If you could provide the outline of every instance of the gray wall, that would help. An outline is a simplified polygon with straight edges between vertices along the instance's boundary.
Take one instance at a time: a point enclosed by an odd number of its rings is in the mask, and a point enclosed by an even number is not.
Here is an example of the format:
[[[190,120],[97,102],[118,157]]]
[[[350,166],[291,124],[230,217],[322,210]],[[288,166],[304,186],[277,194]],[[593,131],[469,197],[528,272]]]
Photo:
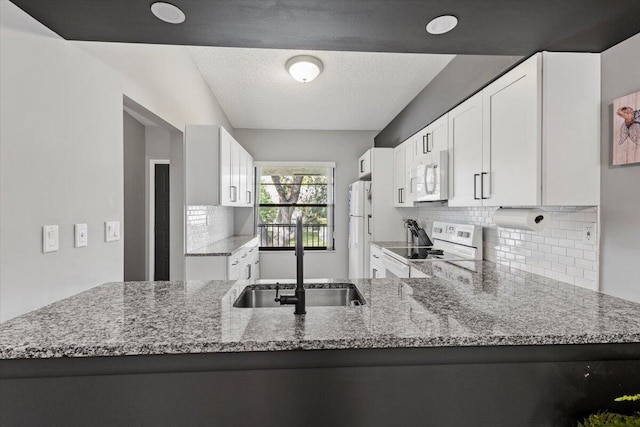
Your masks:
[[[124,257],[124,280],[131,281],[145,280],[145,207],[145,127],[128,113],[123,112],[124,163],[124,219],[123,223]]]
[[[357,160],[367,149],[373,146],[374,131],[316,131],[294,130],[264,130],[236,129],[236,138],[245,149],[258,161],[332,161],[336,163],[335,180],[335,217],[336,247],[334,252],[306,252],[305,257],[305,278],[322,278],[327,277],[344,278],[348,277],[348,185],[358,179]],[[295,259],[292,252],[261,252],[260,257],[260,278],[277,279],[295,278]],[[235,234],[254,234],[253,209],[245,208],[235,208]]]
[[[0,1],[0,188],[0,322],[106,282],[123,280],[124,267],[124,241],[104,242],[104,220],[124,221],[123,102],[133,100],[176,129],[183,129],[186,123],[211,124],[228,123],[226,116],[197,68],[183,47],[112,43],[72,42],[64,40],[8,1]],[[60,249],[56,252],[42,254],[42,225],[60,226]],[[73,247],[73,225],[77,223],[88,223],[88,246],[80,248]]]
[[[375,137],[375,147],[394,147],[475,93],[484,86],[521,60],[521,56],[458,55]]]
[[[611,161],[613,100],[617,98],[640,90],[640,33],[602,53],[601,60],[602,73],[601,142],[601,230],[600,238],[601,244],[601,290],[606,293],[635,301],[640,302],[640,284],[638,264],[640,260],[640,164],[621,166],[612,166]]]

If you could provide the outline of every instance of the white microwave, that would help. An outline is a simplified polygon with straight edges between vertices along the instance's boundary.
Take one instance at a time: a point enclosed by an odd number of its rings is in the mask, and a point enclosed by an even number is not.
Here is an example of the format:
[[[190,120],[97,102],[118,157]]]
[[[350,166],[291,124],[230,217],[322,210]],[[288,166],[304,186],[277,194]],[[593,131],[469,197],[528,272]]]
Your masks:
[[[415,202],[430,201],[443,201],[448,199],[448,150],[444,150],[434,153],[430,163],[416,165],[410,172],[411,193]]]

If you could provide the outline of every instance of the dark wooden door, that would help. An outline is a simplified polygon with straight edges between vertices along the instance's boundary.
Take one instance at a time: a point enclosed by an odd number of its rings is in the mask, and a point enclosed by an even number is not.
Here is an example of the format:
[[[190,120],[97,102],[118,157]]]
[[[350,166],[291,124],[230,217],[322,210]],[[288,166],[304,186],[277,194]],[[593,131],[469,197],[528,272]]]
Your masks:
[[[154,219],[155,223],[154,236],[155,241],[154,250],[154,280],[169,280],[169,246],[170,242],[169,227],[169,201],[170,197],[169,184],[169,164],[155,164],[155,212]]]

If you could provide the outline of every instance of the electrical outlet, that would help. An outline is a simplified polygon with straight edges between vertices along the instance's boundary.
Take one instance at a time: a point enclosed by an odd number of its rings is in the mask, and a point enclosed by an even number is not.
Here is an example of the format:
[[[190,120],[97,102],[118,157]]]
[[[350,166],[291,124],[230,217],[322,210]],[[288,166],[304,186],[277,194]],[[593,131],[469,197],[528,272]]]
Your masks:
[[[594,223],[588,223],[583,225],[583,243],[586,244],[590,244],[595,245],[596,243],[596,224]]]

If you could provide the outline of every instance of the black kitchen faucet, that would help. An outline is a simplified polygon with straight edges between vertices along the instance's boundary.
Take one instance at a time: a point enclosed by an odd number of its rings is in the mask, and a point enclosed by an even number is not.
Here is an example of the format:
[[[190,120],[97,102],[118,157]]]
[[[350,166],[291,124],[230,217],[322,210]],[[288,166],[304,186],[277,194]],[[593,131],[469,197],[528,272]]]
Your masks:
[[[282,305],[295,305],[295,309],[294,314],[301,315],[306,313],[305,294],[305,290],[303,280],[303,260],[304,252],[302,228],[302,218],[298,216],[296,224],[296,245],[295,249],[296,263],[296,286],[294,295],[284,295],[278,296],[279,287],[276,287],[276,293],[275,302],[278,302]]]

